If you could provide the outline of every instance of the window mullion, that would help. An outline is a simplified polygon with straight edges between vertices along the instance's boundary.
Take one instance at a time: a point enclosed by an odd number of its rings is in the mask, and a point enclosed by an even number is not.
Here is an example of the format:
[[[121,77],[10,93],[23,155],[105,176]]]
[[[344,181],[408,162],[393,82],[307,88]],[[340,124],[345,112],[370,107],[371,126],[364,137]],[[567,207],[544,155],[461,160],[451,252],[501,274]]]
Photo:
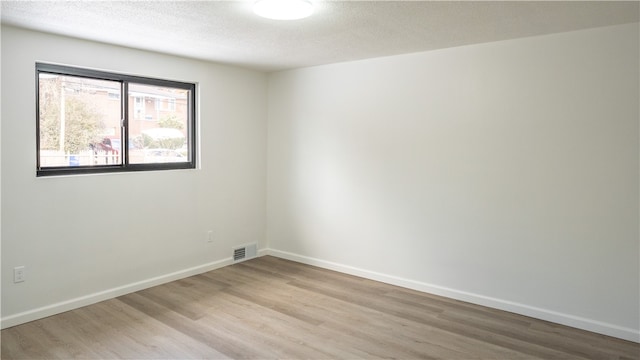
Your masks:
[[[129,164],[129,130],[129,113],[128,109],[129,105],[128,86],[128,82],[123,80],[122,85],[122,116],[121,131],[123,142],[123,153],[122,155],[123,167],[127,167]]]

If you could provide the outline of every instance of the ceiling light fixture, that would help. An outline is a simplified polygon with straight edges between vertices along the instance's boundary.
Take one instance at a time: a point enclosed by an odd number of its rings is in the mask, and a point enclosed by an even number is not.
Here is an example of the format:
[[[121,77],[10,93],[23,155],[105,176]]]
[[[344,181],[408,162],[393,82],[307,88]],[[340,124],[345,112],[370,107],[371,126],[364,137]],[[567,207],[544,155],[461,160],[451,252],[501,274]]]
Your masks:
[[[259,0],[254,5],[253,9],[256,14],[262,17],[278,20],[292,20],[301,19],[310,16],[313,11],[313,6],[311,2],[306,0]]]

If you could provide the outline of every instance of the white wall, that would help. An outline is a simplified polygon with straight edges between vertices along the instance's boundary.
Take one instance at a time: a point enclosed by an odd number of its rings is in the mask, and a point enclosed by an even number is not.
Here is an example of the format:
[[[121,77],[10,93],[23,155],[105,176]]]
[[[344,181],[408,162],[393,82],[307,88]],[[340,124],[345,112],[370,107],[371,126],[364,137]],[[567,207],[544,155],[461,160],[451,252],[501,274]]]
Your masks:
[[[2,326],[7,326],[174,278],[194,273],[229,263],[233,246],[254,242],[265,245],[266,130],[267,76],[261,73],[175,57],[44,34],[2,26],[2,152]],[[146,76],[198,83],[201,169],[193,170],[40,178],[35,177],[35,61],[60,63]],[[16,284],[12,282],[12,268],[20,265],[26,266],[27,282]],[[207,230],[213,230],[215,237],[213,246],[205,243]]]
[[[639,210],[639,94],[638,23],[632,24],[294,70],[272,74],[269,79],[267,242],[274,254],[626,338],[640,341]]]

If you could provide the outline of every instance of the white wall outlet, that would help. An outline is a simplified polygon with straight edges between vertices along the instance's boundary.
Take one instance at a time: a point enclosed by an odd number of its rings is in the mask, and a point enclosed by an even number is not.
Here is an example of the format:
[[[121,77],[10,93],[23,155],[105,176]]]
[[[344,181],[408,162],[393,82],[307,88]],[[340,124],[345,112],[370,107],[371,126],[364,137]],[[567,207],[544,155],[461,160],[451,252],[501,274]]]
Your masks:
[[[24,282],[26,279],[25,266],[19,266],[14,268],[14,283]]]
[[[213,243],[213,232],[214,231],[211,230],[207,231],[207,243]]]

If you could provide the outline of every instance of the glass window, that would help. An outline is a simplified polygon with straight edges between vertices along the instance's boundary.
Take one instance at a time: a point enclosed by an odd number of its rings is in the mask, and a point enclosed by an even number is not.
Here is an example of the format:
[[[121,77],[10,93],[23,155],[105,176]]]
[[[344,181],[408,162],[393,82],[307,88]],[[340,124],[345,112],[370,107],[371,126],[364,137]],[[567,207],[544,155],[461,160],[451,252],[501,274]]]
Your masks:
[[[113,100],[113,94],[119,94],[121,90],[120,82],[46,73],[39,73],[39,159],[41,168],[71,167],[105,165],[122,165],[121,148],[121,105]],[[119,146],[113,146],[115,142]]]
[[[141,97],[147,99],[153,99],[153,113],[148,114],[149,120],[129,122],[129,141],[134,144],[129,153],[129,162],[135,164],[182,162],[186,161],[188,157],[189,113],[189,89],[154,86],[135,83],[129,83],[129,97]],[[176,98],[177,105],[174,110],[168,110],[168,107],[156,106],[159,104],[166,103],[169,96]],[[155,121],[150,123],[149,119]]]
[[[70,67],[37,63],[36,67],[38,83],[37,90],[37,176],[98,172],[182,169],[195,168],[195,84],[123,75]]]

